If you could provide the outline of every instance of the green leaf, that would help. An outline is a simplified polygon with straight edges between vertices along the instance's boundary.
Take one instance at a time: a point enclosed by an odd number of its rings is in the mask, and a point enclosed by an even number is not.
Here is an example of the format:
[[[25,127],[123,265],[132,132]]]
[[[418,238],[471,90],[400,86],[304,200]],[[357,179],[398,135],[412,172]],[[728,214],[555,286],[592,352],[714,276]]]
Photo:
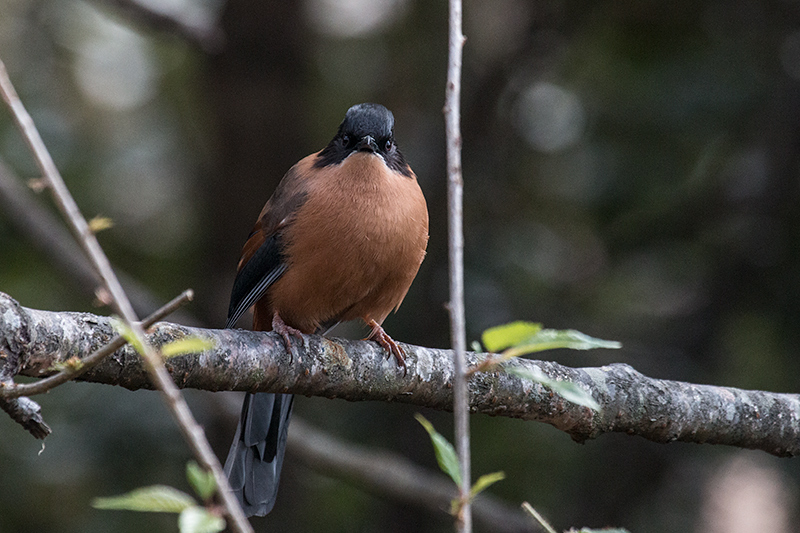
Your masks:
[[[144,354],[144,347],[143,345],[128,324],[116,317],[112,317],[111,322],[112,326],[117,332],[120,335],[129,343],[133,346],[136,351],[140,354]]]
[[[521,368],[504,366],[503,369],[508,373],[532,381],[536,382],[549,387],[556,380],[553,380],[547,376],[537,367],[525,368]]]
[[[551,382],[549,388],[566,400],[572,403],[589,408],[597,412],[601,412],[601,405],[586,391],[573,382],[561,380]]]
[[[510,358],[551,349],[566,348],[577,350],[586,350],[599,348],[618,349],[622,347],[621,343],[614,341],[609,341],[591,337],[576,330],[563,330],[543,329],[503,353],[504,358]]]
[[[441,470],[450,476],[457,486],[461,487],[461,475],[458,457],[454,448],[449,441],[435,430],[432,424],[420,414],[418,413],[414,416],[429,434],[433,445],[437,461]]]
[[[50,366],[50,370],[58,371],[67,370],[80,370],[84,365],[82,360],[76,356],[73,356],[65,361],[61,362],[57,362]]]
[[[213,473],[205,470],[194,461],[188,461],[186,468],[187,479],[198,496],[204,501],[208,500],[214,493],[216,489],[216,482]]]
[[[216,342],[210,339],[206,339],[196,336],[187,336],[187,337],[167,343],[161,346],[161,352],[165,358],[168,358],[189,353],[198,353],[212,349],[216,346]]]
[[[500,471],[483,475],[473,484],[470,490],[470,500],[474,499],[478,494],[493,484],[506,478],[505,472]]]
[[[90,231],[95,234],[99,232],[113,227],[114,223],[111,218],[98,215],[94,217],[88,222],[88,226]]]
[[[513,375],[539,383],[545,386],[566,400],[571,402],[594,410],[599,412],[601,408],[600,404],[586,391],[570,381],[558,380],[554,380],[545,375],[539,368],[513,368],[505,367],[504,370]]]
[[[178,513],[189,507],[197,505],[195,501],[190,495],[169,486],[155,485],[137,489],[125,494],[113,497],[101,498],[95,498],[92,503],[93,508],[102,509],[125,510],[148,512],[167,512]]]
[[[493,327],[484,331],[482,335],[482,342],[488,351],[493,352],[498,352],[507,348],[518,345],[530,338],[542,329],[542,324],[522,321],[518,321],[507,324]]]
[[[185,509],[181,512],[178,521],[180,533],[217,533],[224,530],[226,526],[225,520],[221,517],[211,513],[205,507],[193,506]]]

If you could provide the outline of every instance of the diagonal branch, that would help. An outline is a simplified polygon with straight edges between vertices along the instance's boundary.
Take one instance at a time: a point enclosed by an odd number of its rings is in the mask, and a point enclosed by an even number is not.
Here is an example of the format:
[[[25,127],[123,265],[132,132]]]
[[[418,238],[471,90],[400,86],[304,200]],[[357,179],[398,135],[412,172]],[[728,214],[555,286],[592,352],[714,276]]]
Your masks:
[[[591,394],[603,407],[599,413],[563,400],[544,387],[502,371],[475,374],[469,382],[470,412],[548,422],[580,442],[611,432],[621,432],[661,443],[676,441],[727,445],[764,451],[777,456],[800,456],[800,395],[753,391],[648,378],[624,363],[595,368],[571,368],[551,362],[513,359],[505,365],[540,369],[548,378],[572,381]],[[291,361],[280,339],[271,333],[193,328],[163,322],[151,328],[147,338],[156,346],[193,335],[214,340],[217,348],[202,353],[168,359],[167,366],[178,387],[208,390],[242,390],[292,393],[360,401],[396,401],[443,410],[452,410],[452,382],[453,374],[452,351],[406,345],[408,374],[405,378],[375,343],[305,336],[304,349]],[[47,375],[52,365],[75,355],[87,355],[114,335],[109,318],[85,313],[49,312],[22,308],[8,296],[0,294],[0,338],[11,336],[22,326],[29,332],[27,339],[17,339],[14,347],[21,362],[19,374],[36,377]],[[131,347],[125,347],[83,376],[82,380],[122,386],[131,389],[152,388],[141,360]],[[466,353],[468,365],[478,364],[486,355]]]
[[[219,462],[206,438],[202,428],[196,421],[185,400],[173,382],[163,363],[160,355],[147,341],[142,327],[127,295],[121,285],[108,259],[64,182],[32,119],[19,98],[2,61],[0,61],[0,93],[30,150],[57,205],[73,233],[100,277],[113,305],[127,324],[132,334],[139,341],[144,364],[151,380],[161,392],[164,400],[192,452],[205,469],[213,474],[220,499],[229,517],[232,528],[238,532],[251,532],[252,528],[233,494]]]

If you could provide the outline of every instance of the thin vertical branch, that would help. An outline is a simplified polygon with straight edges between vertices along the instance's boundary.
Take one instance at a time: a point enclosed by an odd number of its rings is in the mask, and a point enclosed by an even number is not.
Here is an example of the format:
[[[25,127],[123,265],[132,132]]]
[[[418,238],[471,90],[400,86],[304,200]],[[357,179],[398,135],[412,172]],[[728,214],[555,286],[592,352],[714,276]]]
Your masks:
[[[143,329],[129,300],[100,245],[71,195],[37,130],[33,121],[18,96],[8,75],[4,64],[0,60],[0,92],[34,157],[59,209],[62,213],[81,246],[102,280],[116,310],[127,323],[144,348],[142,355],[145,366],[155,387],[161,391],[168,406],[193,454],[203,466],[214,474],[221,499],[231,520],[231,527],[238,532],[253,532],[232,492],[221,466],[209,444],[201,427],[194,418],[188,406],[164,365],[160,355],[147,341]]]
[[[465,359],[466,341],[463,269],[463,183],[461,159],[460,102],[462,51],[465,38],[462,32],[462,0],[449,0],[449,15],[448,64],[444,111],[446,127],[447,151],[449,243],[449,257],[451,340],[454,351],[454,406],[456,447],[460,462],[461,478],[460,496],[461,506],[456,522],[456,530],[465,533],[472,533],[472,522],[469,495],[471,482],[469,430],[469,405]]]

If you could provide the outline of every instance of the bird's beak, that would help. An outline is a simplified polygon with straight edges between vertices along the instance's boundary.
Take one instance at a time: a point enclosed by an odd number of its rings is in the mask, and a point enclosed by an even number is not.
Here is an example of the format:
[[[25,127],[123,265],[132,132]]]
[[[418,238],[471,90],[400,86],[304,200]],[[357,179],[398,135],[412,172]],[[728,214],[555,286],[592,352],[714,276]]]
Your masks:
[[[366,135],[357,143],[356,148],[357,151],[364,151],[368,152],[377,153],[378,149],[377,143],[372,136]]]

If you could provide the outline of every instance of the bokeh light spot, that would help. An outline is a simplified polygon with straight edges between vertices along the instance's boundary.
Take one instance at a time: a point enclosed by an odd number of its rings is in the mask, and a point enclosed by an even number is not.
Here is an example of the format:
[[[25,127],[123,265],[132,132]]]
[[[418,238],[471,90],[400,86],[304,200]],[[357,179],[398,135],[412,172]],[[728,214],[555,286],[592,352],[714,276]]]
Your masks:
[[[523,92],[516,107],[516,125],[519,131],[535,149],[545,152],[554,152],[566,149],[576,143],[584,132],[586,120],[584,110],[579,98],[575,93],[550,82],[537,82]]]
[[[390,26],[400,18],[406,10],[407,0],[313,0],[307,3],[309,19],[320,32],[333,36],[345,38],[362,37],[379,32]]]

